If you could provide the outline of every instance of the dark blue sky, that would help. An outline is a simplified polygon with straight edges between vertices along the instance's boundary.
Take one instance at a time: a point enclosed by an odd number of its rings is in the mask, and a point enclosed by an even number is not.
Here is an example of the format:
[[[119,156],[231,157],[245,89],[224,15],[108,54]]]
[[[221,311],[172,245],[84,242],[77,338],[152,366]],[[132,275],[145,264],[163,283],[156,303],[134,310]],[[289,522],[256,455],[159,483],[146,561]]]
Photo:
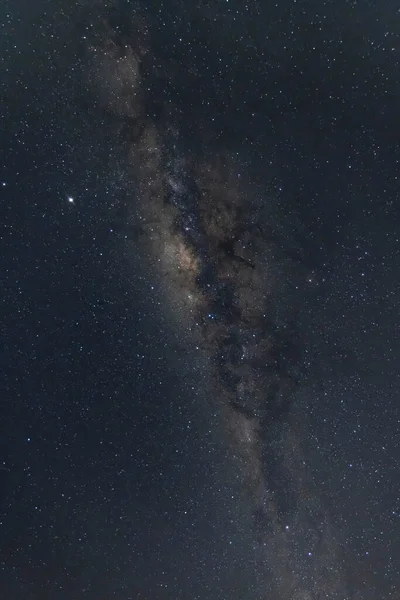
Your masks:
[[[26,3],[16,0],[0,8],[2,73],[0,84],[0,190],[2,235],[2,386],[0,400],[0,596],[6,600],[128,599],[263,599],[254,532],[242,506],[247,500],[231,463],[215,416],[203,409],[207,377],[200,371],[196,349],[180,338],[140,237],[128,241],[123,135],[117,136],[114,117],[106,113],[90,88],[84,47],[96,38],[104,3],[85,3],[75,12],[63,2]],[[348,599],[397,599],[400,593],[399,402],[399,150],[399,13],[394,3],[300,2],[268,7],[232,2],[201,2],[188,8],[179,2],[159,3],[147,14],[153,59],[147,61],[149,90],[148,115],[157,122],[168,101],[175,105],[187,147],[199,146],[205,122],[213,152],[223,147],[236,154],[244,175],[267,191],[261,203],[273,202],[272,231],[278,282],[276,317],[281,324],[292,319],[294,309],[301,356],[296,367],[299,377],[292,412],[300,427],[312,490],[331,519],[348,565]],[[130,2],[110,7],[112,25],[129,40]],[[278,600],[298,600],[294,594]]]

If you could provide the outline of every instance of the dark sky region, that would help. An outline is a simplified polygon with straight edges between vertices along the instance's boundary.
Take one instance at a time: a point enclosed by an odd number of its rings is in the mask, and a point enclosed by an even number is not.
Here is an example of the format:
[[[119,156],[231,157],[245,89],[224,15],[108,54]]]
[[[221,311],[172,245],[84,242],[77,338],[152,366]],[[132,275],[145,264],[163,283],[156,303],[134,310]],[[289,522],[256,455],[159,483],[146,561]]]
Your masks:
[[[7,600],[400,600],[399,306],[400,11],[393,0],[265,2],[217,1],[140,3],[129,1],[4,0],[0,8],[0,143],[2,372],[0,435],[0,599]]]

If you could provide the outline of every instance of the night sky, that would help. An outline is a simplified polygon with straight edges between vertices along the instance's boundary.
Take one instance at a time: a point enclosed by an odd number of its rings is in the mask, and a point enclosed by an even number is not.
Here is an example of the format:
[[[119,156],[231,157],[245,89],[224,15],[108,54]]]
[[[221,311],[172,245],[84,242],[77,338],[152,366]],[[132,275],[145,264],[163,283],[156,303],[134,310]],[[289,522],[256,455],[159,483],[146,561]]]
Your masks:
[[[400,600],[400,239],[400,11],[394,0],[284,0],[280,3],[232,0],[164,1],[142,4],[128,0],[3,0],[0,10],[0,143],[2,371],[0,401],[0,600]]]

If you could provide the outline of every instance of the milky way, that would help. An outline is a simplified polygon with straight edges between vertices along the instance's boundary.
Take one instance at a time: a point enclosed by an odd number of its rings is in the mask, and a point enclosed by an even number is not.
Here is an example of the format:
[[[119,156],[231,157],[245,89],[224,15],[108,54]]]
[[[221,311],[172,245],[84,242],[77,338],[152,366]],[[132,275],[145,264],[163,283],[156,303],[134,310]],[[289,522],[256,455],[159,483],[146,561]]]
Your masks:
[[[153,52],[149,24],[137,9],[132,12],[123,34],[117,19],[105,16],[86,49],[88,86],[100,109],[114,118],[116,139],[120,146],[126,171],[127,229],[147,249],[155,272],[162,276],[164,301],[170,314],[191,336],[192,344],[199,344],[208,361],[213,402],[222,416],[231,459],[239,469],[243,490],[247,494],[252,515],[258,567],[259,587],[266,593],[259,597],[286,600],[344,599],[352,597],[345,584],[340,544],[310,476],[302,449],[302,426],[291,410],[302,352],[296,324],[297,307],[295,303],[279,317],[283,280],[294,275],[287,263],[291,248],[278,247],[274,233],[273,206],[277,201],[272,192],[251,182],[242,156],[232,149],[209,141],[213,134],[211,122],[198,128],[202,133],[191,134],[184,117],[185,104],[178,105],[162,95],[163,73],[167,72],[168,85],[173,85],[173,68]],[[271,203],[271,210],[265,210],[265,203]]]

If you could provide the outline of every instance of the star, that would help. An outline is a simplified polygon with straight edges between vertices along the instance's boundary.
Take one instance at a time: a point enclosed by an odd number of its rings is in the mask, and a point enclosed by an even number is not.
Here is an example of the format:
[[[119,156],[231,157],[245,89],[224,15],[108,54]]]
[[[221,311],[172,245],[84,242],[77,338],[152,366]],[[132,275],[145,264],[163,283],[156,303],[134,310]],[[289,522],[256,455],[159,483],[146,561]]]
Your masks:
[[[74,204],[74,198],[72,196],[68,196],[67,199],[70,204]]]

